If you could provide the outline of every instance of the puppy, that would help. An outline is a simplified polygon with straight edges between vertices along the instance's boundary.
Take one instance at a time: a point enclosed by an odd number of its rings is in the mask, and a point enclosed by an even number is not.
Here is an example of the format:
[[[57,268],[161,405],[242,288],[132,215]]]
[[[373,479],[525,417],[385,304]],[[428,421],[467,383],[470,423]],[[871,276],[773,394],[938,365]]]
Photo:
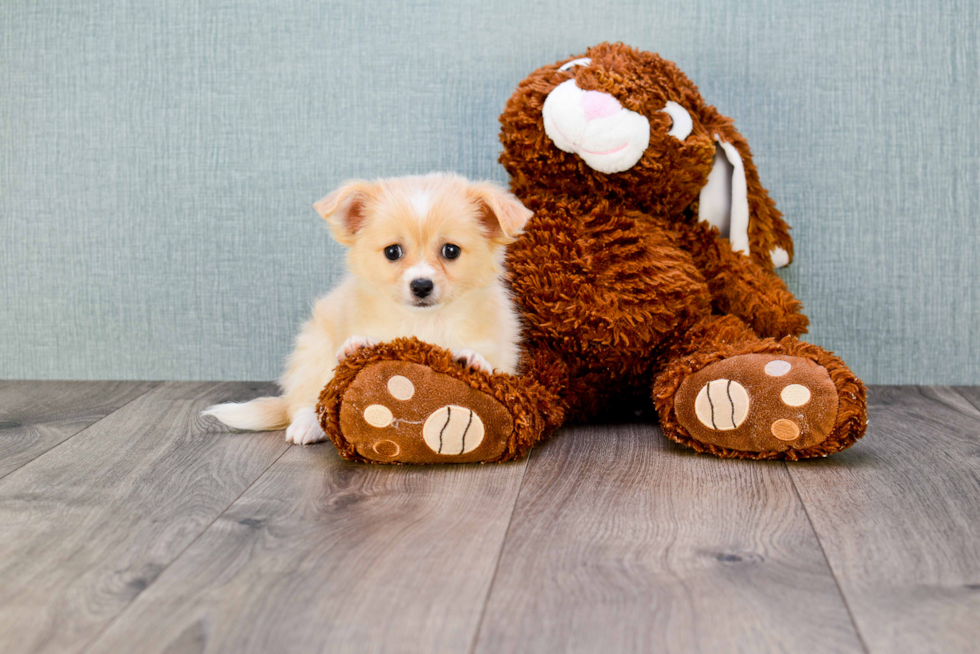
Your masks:
[[[505,245],[513,241],[532,214],[511,194],[491,183],[473,183],[453,174],[432,174],[424,176],[348,182],[313,206],[328,223],[336,240],[347,247],[348,276],[337,288],[316,303],[311,319],[303,326],[280,382],[282,397],[263,397],[249,402],[214,405],[203,412],[232,427],[249,430],[268,430],[286,428],[286,440],[301,445],[326,439],[314,410],[321,391],[333,376],[335,365],[359,349],[399,337],[413,336],[451,351],[458,360],[475,369],[513,373],[518,363],[519,321],[502,278]]]

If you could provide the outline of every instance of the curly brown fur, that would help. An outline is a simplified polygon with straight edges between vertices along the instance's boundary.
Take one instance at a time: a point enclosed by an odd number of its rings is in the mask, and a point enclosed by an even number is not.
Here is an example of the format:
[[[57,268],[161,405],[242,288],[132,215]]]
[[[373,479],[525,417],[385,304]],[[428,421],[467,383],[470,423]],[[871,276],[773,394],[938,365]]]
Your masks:
[[[803,304],[791,294],[782,280],[774,272],[735,252],[719,236],[717,228],[705,223],[695,223],[680,231],[680,241],[684,249],[692,253],[699,268],[704,272],[712,298],[714,313],[734,315],[747,322],[758,335],[765,337],[799,336],[807,332],[809,320],[802,312]]]

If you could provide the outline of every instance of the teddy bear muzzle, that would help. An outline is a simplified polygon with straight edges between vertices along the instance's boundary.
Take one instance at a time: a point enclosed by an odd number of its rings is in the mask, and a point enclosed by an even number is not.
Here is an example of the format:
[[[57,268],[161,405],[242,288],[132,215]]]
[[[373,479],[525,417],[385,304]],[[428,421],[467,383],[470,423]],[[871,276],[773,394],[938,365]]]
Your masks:
[[[599,91],[584,91],[571,79],[560,84],[551,91],[545,101],[542,111],[546,134],[560,150],[577,155],[596,171],[608,174],[626,171],[638,162],[649,145],[650,131],[649,121],[645,116],[625,108],[613,95]]]

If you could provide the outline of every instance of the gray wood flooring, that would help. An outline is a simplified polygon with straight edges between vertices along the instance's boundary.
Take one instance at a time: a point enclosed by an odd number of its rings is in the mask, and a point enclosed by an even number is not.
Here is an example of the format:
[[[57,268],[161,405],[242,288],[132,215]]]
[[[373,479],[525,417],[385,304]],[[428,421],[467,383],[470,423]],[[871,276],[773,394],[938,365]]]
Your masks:
[[[665,440],[653,424],[569,427],[522,462],[488,466],[390,467],[344,463],[329,444],[304,447],[286,445],[281,433],[236,433],[198,415],[207,404],[268,394],[272,385],[243,383],[0,382],[0,652],[159,653],[343,652],[495,653],[514,652],[980,652],[980,388],[878,387],[871,390],[869,434],[854,447],[832,458],[797,463],[730,461],[697,455]]]

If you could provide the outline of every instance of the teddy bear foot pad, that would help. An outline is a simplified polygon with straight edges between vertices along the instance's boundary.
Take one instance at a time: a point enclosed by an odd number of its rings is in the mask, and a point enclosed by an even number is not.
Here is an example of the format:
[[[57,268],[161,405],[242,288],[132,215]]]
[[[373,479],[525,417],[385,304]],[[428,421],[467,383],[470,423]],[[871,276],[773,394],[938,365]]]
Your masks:
[[[459,380],[434,371],[427,366],[403,361],[384,361],[363,368],[345,392],[340,413],[340,426],[344,436],[354,447],[359,455],[371,461],[385,463],[462,463],[494,460],[500,457],[513,430],[513,418],[501,403],[491,396]]]
[[[834,429],[838,406],[837,389],[825,368],[805,358],[764,354],[742,354],[711,364],[689,376],[681,385],[675,397],[675,411],[679,422],[695,440],[733,450],[751,452],[779,452],[809,448],[824,442]]]

